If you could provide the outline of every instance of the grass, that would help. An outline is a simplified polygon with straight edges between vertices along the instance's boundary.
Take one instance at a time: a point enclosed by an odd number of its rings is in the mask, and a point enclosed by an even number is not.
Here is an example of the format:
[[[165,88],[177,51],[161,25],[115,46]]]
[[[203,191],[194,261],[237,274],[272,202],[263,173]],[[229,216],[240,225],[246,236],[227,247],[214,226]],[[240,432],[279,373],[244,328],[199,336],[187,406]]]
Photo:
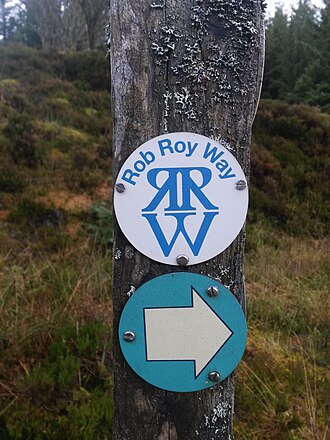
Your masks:
[[[329,240],[296,239],[283,233],[265,230],[265,226],[254,226],[249,234],[258,242],[258,247],[247,254],[246,270],[249,332],[249,340],[245,356],[238,369],[238,383],[235,426],[236,438],[249,439],[284,439],[293,440],[310,439],[321,440],[326,439],[328,424],[328,398],[330,394],[329,353],[328,349],[329,329]]]
[[[111,344],[110,335],[112,312],[109,292],[110,286],[111,254],[98,246],[79,229],[65,247],[52,252],[41,250],[37,243],[27,245],[15,242],[1,252],[0,345],[0,394],[2,402],[0,416],[5,421],[7,439],[56,439],[60,435],[64,438],[103,439],[110,428],[112,413]],[[249,340],[245,356],[238,369],[235,428],[237,439],[326,440],[327,420],[327,399],[330,391],[327,367],[329,363],[327,347],[329,307],[328,294],[329,277],[328,240],[298,239],[269,229],[264,225],[252,225],[247,236],[259,244],[246,253],[246,269],[249,328]],[[76,437],[78,431],[82,437]]]
[[[112,422],[111,297],[111,254],[109,250],[112,240],[111,215],[111,117],[109,107],[110,98],[106,73],[108,67],[103,54],[56,54],[15,46],[0,46],[0,93],[2,97],[0,114],[0,440],[108,440]],[[326,183],[329,173],[330,116],[314,108],[274,101],[261,101],[254,129],[250,192],[251,200],[248,220],[245,275],[247,287],[249,339],[246,353],[237,371],[236,409],[234,427],[237,440],[325,440],[327,433],[327,411],[329,407],[329,272],[329,187]]]
[[[112,380],[109,366],[110,358],[112,307],[109,293],[111,282],[110,277],[111,259],[108,253],[97,249],[91,240],[86,237],[58,252],[46,255],[30,247],[22,247],[18,255],[8,252],[1,257],[0,338],[0,395],[1,399],[0,420],[5,417],[6,422],[3,429],[1,438],[19,439],[23,438],[40,439],[66,438],[75,439],[105,438],[111,425],[112,411]],[[99,437],[93,437],[97,431]]]

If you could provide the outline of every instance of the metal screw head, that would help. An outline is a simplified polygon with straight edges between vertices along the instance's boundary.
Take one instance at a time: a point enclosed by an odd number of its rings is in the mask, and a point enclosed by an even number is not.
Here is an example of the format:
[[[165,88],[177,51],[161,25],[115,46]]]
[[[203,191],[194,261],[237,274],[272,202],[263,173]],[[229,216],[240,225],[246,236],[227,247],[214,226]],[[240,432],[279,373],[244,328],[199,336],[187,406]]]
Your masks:
[[[213,372],[210,372],[208,376],[209,380],[216,383],[220,381],[221,380],[221,376],[219,372],[215,371],[211,371]]]
[[[239,190],[243,190],[245,189],[247,185],[245,181],[243,180],[239,180],[236,184],[236,189]]]
[[[186,266],[187,265],[189,261],[189,257],[185,255],[182,254],[182,255],[177,256],[176,262],[177,260],[178,265],[182,266]]]
[[[216,297],[219,293],[219,291],[217,287],[215,286],[211,286],[207,289],[207,293],[209,297]]]
[[[131,331],[126,331],[123,336],[125,341],[130,342],[134,341],[136,337],[135,333]]]
[[[122,183],[117,183],[115,186],[117,192],[122,193],[125,191],[125,185]]]

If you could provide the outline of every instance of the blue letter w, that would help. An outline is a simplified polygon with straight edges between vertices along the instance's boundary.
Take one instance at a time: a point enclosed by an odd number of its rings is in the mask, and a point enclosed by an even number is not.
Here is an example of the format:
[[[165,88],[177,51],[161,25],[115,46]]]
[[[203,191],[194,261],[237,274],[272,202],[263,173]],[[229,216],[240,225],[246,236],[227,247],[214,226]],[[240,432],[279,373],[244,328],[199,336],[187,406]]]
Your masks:
[[[177,227],[172,239],[168,242],[157,220],[157,213],[142,214],[148,221],[155,235],[165,257],[169,256],[170,253],[180,233],[182,233],[194,256],[198,255],[213,219],[219,212],[203,212],[204,218],[202,224],[198,232],[194,242],[189,237],[184,224],[185,218],[190,215],[196,215],[195,212],[186,213],[178,212],[173,213],[165,213],[165,216],[171,216],[176,218],[177,222]]]

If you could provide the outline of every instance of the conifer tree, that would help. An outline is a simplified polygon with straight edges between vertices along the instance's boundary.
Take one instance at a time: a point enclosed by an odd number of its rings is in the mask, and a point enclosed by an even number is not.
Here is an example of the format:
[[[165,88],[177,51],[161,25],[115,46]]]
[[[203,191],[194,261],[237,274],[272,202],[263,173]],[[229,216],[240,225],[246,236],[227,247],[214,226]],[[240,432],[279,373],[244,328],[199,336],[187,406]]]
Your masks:
[[[287,70],[287,64],[288,52],[287,48],[288,36],[288,16],[284,11],[282,6],[277,6],[274,17],[269,20],[266,35],[266,49],[265,66],[263,88],[263,96],[269,98],[284,99],[287,92],[286,82]]]
[[[290,92],[294,89],[297,83],[310,67],[318,60],[320,56],[318,36],[319,30],[316,14],[316,8],[310,4],[310,0],[300,0],[298,4],[297,8],[293,9],[289,26],[289,37],[288,41],[289,45],[289,55],[287,60],[290,73],[286,79],[288,91],[288,97],[290,96]]]

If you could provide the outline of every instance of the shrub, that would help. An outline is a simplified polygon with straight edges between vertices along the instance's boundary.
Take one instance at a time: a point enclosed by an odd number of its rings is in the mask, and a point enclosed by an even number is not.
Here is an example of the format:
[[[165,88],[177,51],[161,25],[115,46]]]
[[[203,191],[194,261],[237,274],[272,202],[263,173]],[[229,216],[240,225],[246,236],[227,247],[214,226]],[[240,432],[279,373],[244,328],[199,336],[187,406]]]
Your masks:
[[[10,149],[12,158],[15,164],[19,164],[21,163],[29,167],[35,167],[38,163],[40,156],[36,146],[36,130],[32,120],[29,115],[25,114],[14,113],[8,120],[8,123],[4,130],[4,134],[10,139]]]
[[[6,79],[7,78],[22,80],[26,83],[38,83],[48,70],[49,65],[43,58],[42,53],[26,46],[15,44],[10,45],[0,45],[0,53],[1,65],[0,78]]]
[[[10,405],[6,413],[6,425],[2,428],[10,435],[9,439],[26,439],[55,440],[61,438],[76,440],[105,439],[111,426],[112,416],[112,383],[110,374],[106,371],[101,360],[104,348],[104,340],[107,330],[106,325],[98,321],[74,326],[59,328],[50,335],[50,344],[48,352],[40,362],[32,368],[31,372],[23,378],[18,386],[20,393],[19,402]]]
[[[73,147],[70,153],[70,154],[72,162],[72,166],[74,170],[82,170],[86,168],[93,169],[94,169],[96,165],[95,158],[95,154],[91,151],[86,148],[77,147]]]
[[[102,183],[103,177],[100,171],[96,169],[92,170],[85,168],[82,170],[77,170],[71,169],[71,171],[65,175],[65,182],[68,188],[72,191],[90,191],[94,189]]]
[[[24,177],[14,169],[10,169],[8,166],[4,168],[0,167],[0,192],[13,193],[13,194],[21,192],[24,189],[25,183]]]
[[[316,238],[325,236],[328,222],[330,217],[328,186],[324,184],[330,171],[330,164],[327,152],[330,141],[330,116],[310,107],[301,105],[291,106],[281,101],[261,101],[254,129],[254,141],[251,157],[251,199],[249,217],[250,221],[259,221],[265,218],[279,228],[296,235],[303,235],[308,234]]]
[[[24,198],[13,211],[11,211],[8,217],[8,220],[13,223],[25,226],[35,227],[40,226],[60,226],[65,220],[64,211],[57,209],[52,209],[39,202],[26,198]]]
[[[109,89],[110,85],[108,70],[109,69],[107,61],[103,52],[93,51],[86,53],[81,53],[79,52],[65,55],[63,61],[63,70],[64,78],[69,81],[80,81],[80,83],[84,88],[85,84],[89,88],[94,90],[97,89]]]
[[[101,203],[96,205],[91,208],[91,217],[90,222],[85,224],[86,230],[91,234],[95,241],[105,248],[110,248],[113,242],[112,217],[112,210],[105,203]]]

